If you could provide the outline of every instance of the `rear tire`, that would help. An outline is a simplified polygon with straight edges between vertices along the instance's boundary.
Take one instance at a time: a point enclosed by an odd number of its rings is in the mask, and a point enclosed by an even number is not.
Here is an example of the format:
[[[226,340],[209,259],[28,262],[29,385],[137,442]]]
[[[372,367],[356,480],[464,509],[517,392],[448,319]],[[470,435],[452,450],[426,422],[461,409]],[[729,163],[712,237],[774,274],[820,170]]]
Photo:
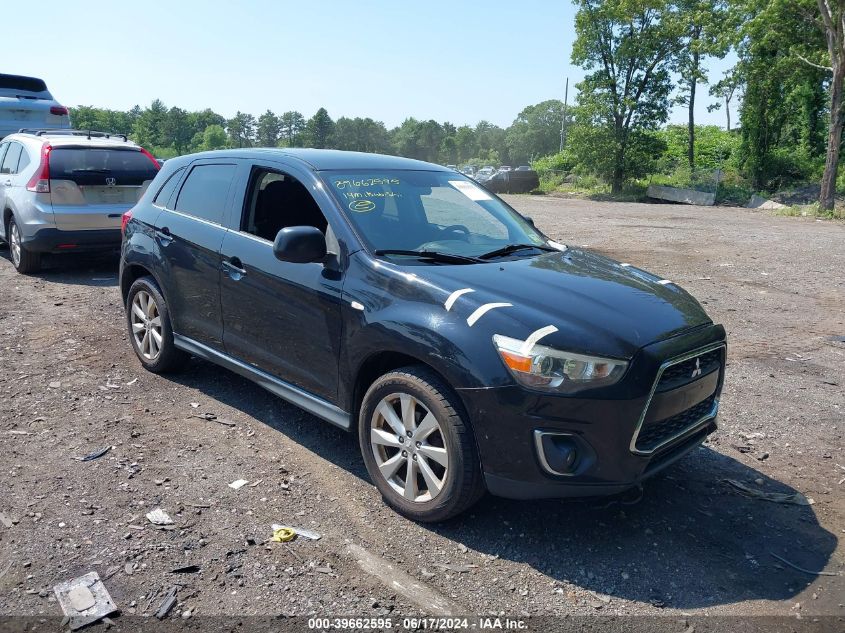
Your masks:
[[[367,390],[362,403],[359,418],[359,440],[365,464],[372,480],[388,505],[407,518],[421,522],[440,522],[460,514],[476,502],[485,492],[480,463],[472,430],[461,412],[462,408],[456,395],[434,372],[423,366],[410,366],[387,373],[376,380]]]
[[[182,370],[190,356],[175,346],[169,311],[165,300],[155,280],[149,276],[138,278],[131,286],[128,294],[125,308],[130,341],[135,352],[145,369],[154,373],[167,373]]]
[[[38,272],[41,267],[41,254],[30,251],[23,245],[20,230],[17,224],[14,216],[12,216],[9,221],[6,232],[8,239],[12,264],[19,273],[24,274],[28,274]]]

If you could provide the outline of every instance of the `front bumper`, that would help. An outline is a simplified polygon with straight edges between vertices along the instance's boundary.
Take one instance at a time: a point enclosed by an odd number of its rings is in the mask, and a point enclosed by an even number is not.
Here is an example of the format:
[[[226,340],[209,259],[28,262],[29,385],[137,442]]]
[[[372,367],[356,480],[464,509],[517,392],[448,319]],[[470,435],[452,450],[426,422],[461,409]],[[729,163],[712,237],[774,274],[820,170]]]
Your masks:
[[[107,229],[67,231],[54,228],[43,228],[38,230],[31,236],[23,236],[23,245],[29,250],[34,252],[49,253],[84,252],[118,250],[120,246],[122,237],[120,229]]]
[[[459,390],[473,423],[487,487],[492,494],[512,498],[547,498],[614,494],[635,486],[699,446],[716,428],[716,418],[724,374],[724,354],[717,374],[706,375],[680,388],[661,394],[654,393],[658,378],[670,359],[684,358],[692,350],[723,349],[725,335],[722,326],[707,327],[645,347],[632,360],[627,374],[619,384],[589,398],[553,395],[531,392],[515,385],[496,388]],[[642,424],[657,412],[683,411],[705,397],[709,397],[689,423],[672,431],[665,441],[646,447],[636,445]],[[571,471],[561,475],[562,469],[553,464],[551,470],[544,450],[553,453],[543,442],[543,436],[562,438],[564,446],[574,446],[577,458]]]

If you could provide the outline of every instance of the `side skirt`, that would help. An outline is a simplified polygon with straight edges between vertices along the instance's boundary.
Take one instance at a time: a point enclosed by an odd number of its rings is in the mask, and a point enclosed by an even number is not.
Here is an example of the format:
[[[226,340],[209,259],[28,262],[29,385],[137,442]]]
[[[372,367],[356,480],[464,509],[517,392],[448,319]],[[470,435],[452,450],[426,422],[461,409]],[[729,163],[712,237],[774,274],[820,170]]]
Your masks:
[[[256,368],[187,337],[174,333],[174,343],[176,347],[192,355],[223,367],[255,382],[275,395],[347,431],[351,430],[351,417],[349,413],[328,402]]]

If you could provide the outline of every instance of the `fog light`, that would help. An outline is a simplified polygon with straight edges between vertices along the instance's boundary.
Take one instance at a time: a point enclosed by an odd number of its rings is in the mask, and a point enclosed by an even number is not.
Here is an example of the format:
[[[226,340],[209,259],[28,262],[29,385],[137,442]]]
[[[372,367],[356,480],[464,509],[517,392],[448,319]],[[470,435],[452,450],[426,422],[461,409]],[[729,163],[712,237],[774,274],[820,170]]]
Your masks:
[[[534,435],[539,458],[542,466],[551,474],[568,475],[573,474],[579,465],[579,453],[578,446],[572,435],[535,430]]]

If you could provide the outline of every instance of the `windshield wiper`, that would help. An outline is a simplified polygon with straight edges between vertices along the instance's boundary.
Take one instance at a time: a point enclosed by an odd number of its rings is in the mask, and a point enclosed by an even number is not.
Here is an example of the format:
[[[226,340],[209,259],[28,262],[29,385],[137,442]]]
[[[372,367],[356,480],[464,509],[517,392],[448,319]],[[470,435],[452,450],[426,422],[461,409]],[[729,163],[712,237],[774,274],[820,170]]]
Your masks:
[[[106,169],[84,168],[75,169],[71,170],[72,173],[111,173],[112,169]]]
[[[550,252],[556,250],[554,248],[542,245],[528,244],[510,244],[503,247],[478,256],[479,259],[489,259],[510,254],[521,250],[530,249],[535,249]]]
[[[420,251],[414,250],[390,249],[380,249],[375,251],[375,255],[379,256],[390,255],[410,256],[446,263],[477,263],[480,261],[478,258],[454,254],[445,253],[437,251],[424,250]]]

